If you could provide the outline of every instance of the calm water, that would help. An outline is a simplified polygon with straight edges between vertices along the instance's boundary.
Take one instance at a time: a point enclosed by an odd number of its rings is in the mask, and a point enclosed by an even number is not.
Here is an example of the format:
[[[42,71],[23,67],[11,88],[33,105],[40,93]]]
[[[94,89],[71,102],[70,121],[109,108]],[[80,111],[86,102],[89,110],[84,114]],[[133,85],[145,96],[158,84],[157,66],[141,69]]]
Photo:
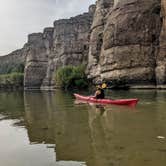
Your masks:
[[[53,92],[0,92],[0,166],[166,166],[166,91],[123,91],[107,92],[114,98],[130,98],[137,97],[141,100],[136,108],[108,105],[104,106],[76,102],[71,94],[66,93],[59,91]]]

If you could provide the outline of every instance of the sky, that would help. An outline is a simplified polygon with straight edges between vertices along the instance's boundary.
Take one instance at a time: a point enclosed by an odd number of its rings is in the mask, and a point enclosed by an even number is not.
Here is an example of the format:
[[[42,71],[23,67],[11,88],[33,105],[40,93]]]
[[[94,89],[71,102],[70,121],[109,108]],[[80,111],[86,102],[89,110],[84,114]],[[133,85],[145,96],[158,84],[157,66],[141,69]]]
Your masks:
[[[5,55],[15,50],[23,47],[27,40],[27,35],[31,33],[38,32],[42,32],[45,27],[52,27],[55,20],[64,18],[68,18],[88,11],[88,6],[95,3],[96,0],[0,0],[0,56]]]

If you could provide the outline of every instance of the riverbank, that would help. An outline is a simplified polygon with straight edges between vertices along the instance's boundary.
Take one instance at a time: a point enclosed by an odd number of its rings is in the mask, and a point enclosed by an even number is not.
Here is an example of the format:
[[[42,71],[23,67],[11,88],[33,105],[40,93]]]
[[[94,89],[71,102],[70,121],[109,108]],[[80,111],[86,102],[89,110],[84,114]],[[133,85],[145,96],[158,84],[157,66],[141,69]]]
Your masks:
[[[23,89],[24,75],[23,73],[11,73],[9,74],[4,74],[0,75],[0,89]]]

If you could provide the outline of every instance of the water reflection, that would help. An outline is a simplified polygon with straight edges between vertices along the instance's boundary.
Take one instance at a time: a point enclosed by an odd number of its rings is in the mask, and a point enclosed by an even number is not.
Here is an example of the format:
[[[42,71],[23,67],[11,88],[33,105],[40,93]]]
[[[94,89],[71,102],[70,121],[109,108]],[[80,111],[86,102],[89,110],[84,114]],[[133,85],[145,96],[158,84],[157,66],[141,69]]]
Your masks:
[[[54,150],[55,158],[54,164],[61,166],[86,166],[134,166],[157,166],[155,165],[165,166],[166,160],[166,139],[161,140],[156,137],[161,136],[166,137],[166,114],[165,110],[166,106],[165,100],[166,96],[166,92],[155,92],[157,91],[145,92],[138,91],[132,92],[112,92],[112,94],[115,98],[135,96],[141,98],[141,102],[135,110],[127,107],[95,105],[96,104],[79,103],[75,103],[71,95],[60,91],[55,92],[46,92],[42,93],[38,92],[25,92],[23,96],[22,93],[0,93],[0,113],[2,116],[0,119],[19,119],[19,123],[15,121],[15,125],[25,127],[27,131],[27,136],[32,146],[33,144],[37,144],[41,145],[46,144],[45,148]],[[48,156],[41,155],[46,159]],[[36,163],[33,165],[37,166],[40,165]]]
[[[89,146],[90,142],[90,136],[87,123],[88,118],[86,110],[81,111],[81,117],[80,112],[75,110],[72,101],[70,104],[66,95],[65,98],[59,91],[55,94],[49,94],[49,98],[46,94],[35,94],[35,98],[31,93],[25,94],[25,104],[27,107],[26,109],[25,107],[26,119],[28,127],[28,132],[29,138],[31,142],[42,142],[54,144],[55,142],[56,146],[55,150],[56,152],[56,160],[59,161],[63,160],[70,161],[70,160],[75,161],[85,161],[85,159],[91,157],[90,148]],[[67,105],[66,106],[65,102],[69,103]],[[56,101],[56,94],[58,98]],[[40,101],[40,105],[38,102],[36,101]],[[66,102],[64,99],[66,98]]]

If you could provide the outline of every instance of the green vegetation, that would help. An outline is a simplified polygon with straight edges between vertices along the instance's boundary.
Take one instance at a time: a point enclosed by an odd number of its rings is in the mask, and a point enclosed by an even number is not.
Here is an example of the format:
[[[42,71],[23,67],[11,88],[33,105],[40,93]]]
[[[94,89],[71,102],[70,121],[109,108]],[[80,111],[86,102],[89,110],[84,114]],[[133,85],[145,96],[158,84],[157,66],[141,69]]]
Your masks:
[[[6,74],[0,75],[0,88],[14,88],[21,87],[23,86],[24,74],[22,73],[9,73],[11,74]]]
[[[15,72],[20,73],[24,73],[24,64],[21,63],[19,64],[7,63],[9,64],[5,64],[1,65],[0,70],[0,74],[7,74]]]
[[[0,86],[1,90],[3,88],[18,88],[23,87],[24,73],[23,75],[24,71],[24,64],[22,63],[4,63],[6,64],[2,64],[0,68]]]
[[[55,76],[56,84],[62,88],[65,89],[71,89],[75,88],[80,89],[88,87],[88,82],[87,78],[85,74],[85,66],[81,65],[82,66],[73,67],[75,66],[66,66],[57,70]]]

